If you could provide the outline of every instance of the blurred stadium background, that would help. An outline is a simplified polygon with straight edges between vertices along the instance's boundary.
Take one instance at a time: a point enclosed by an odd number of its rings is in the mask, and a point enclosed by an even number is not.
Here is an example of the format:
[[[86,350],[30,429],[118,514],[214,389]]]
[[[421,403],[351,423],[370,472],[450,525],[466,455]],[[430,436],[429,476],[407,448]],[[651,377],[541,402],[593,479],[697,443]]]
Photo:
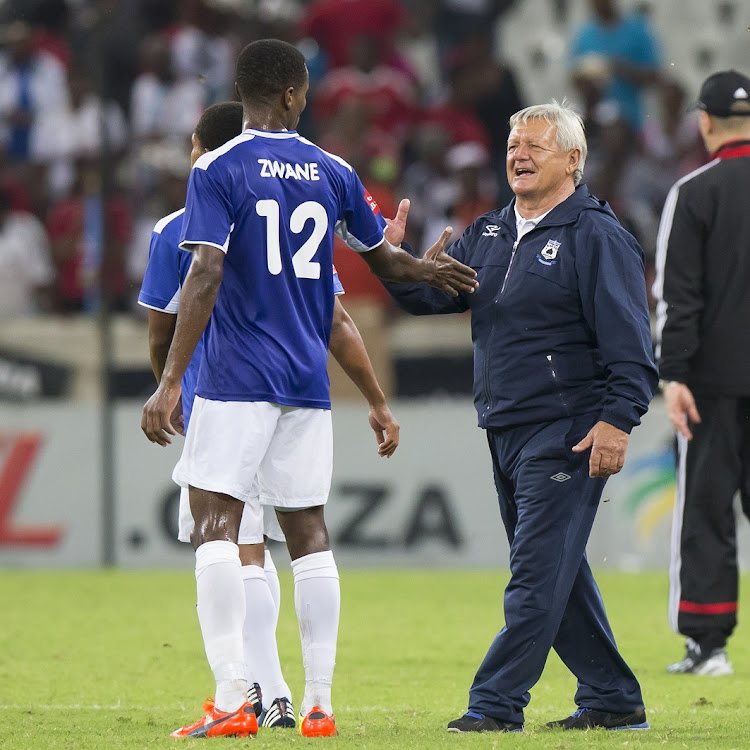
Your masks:
[[[0,3],[0,565],[10,567],[99,566],[190,566],[191,551],[174,540],[177,494],[169,478],[180,446],[163,450],[149,444],[139,431],[140,408],[154,387],[148,360],[146,318],[136,302],[154,222],[183,205],[192,129],[205,106],[232,97],[235,54],[250,40],[275,36],[298,44],[308,59],[312,87],[299,131],[352,163],[388,217],[402,196],[412,198],[408,238],[416,248],[427,248],[447,223],[460,232],[476,216],[510,199],[503,166],[508,117],[520,107],[566,96],[577,103],[586,120],[590,151],[585,180],[639,239],[647,256],[650,288],[658,220],[670,184],[707,160],[689,104],[706,75],[729,66],[750,73],[750,4],[745,0],[623,0],[613,3],[630,23],[632,63],[643,67],[642,82],[622,94],[611,58],[587,53],[581,40],[596,3],[586,0],[7,0]],[[402,316],[356,254],[337,247],[336,264],[347,293],[343,302],[358,324],[402,430],[402,444],[392,461],[377,460],[363,402],[338,369],[331,367],[336,443],[334,483],[328,512],[337,559],[346,566],[506,566],[507,557],[483,435],[476,427],[471,398],[471,343],[467,316],[421,319]],[[626,472],[611,482],[589,549],[593,564],[625,568],[666,567],[674,476],[671,434],[658,397],[646,421],[633,435]],[[740,547],[749,555],[748,530],[743,521]]]

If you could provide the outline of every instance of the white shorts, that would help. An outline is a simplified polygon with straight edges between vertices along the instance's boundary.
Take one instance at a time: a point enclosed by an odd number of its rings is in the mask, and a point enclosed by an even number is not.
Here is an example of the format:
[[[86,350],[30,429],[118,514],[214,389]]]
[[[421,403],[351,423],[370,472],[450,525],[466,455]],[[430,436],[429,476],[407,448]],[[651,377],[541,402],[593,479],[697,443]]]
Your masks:
[[[182,454],[173,474],[174,481],[182,487],[192,486],[225,494],[253,505],[258,503],[289,510],[325,505],[327,501],[331,483],[333,445],[331,411],[322,409],[283,406],[266,402],[226,402],[210,400],[196,396]]]
[[[262,543],[265,536],[275,541],[285,542],[285,538],[272,507],[259,505],[256,498],[256,503],[245,503],[239,533],[238,544],[255,544]],[[187,543],[191,543],[191,537],[194,527],[194,520],[190,511],[189,494],[188,488],[181,488],[179,510],[178,540]]]

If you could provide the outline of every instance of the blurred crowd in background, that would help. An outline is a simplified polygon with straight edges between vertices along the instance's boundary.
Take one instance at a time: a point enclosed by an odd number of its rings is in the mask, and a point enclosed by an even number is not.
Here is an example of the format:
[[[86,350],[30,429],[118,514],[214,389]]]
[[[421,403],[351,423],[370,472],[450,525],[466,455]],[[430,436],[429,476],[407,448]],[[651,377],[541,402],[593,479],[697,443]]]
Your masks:
[[[116,310],[139,314],[135,301],[147,260],[151,230],[158,219],[183,206],[189,166],[190,136],[204,107],[233,97],[234,61],[242,46],[258,38],[277,37],[298,44],[308,59],[311,87],[299,132],[353,165],[387,217],[393,216],[400,197],[412,199],[407,240],[423,253],[448,223],[455,228],[454,238],[479,215],[512,199],[505,176],[505,148],[510,114],[531,103],[513,58],[504,58],[499,32],[513,8],[527,0],[58,0],[6,0],[0,3],[0,316],[18,316],[45,313],[90,313],[98,309],[101,284]],[[637,13],[613,0],[577,0],[586,10],[575,25],[567,17],[574,0],[544,0],[566,33],[566,88],[552,95],[577,101],[585,120],[590,149],[584,179],[596,195],[606,199],[645,249],[651,275],[658,220],[672,182],[708,160],[688,105],[695,95],[665,61],[647,3]],[[391,301],[356,254],[338,248],[334,259],[349,297],[366,297],[387,307]]]

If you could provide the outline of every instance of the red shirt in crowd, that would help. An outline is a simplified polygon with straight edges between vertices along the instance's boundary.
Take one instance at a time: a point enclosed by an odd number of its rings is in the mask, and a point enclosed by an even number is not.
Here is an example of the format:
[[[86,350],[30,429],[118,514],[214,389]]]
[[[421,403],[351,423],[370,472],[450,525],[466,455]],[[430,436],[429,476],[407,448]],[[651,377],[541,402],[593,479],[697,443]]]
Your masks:
[[[404,11],[398,0],[316,0],[308,6],[302,22],[302,34],[316,39],[330,59],[330,67],[340,67],[348,64],[350,60],[350,43],[353,38],[359,35],[377,36],[383,44],[383,58],[387,60],[392,51],[392,40],[394,32],[400,27],[404,19]]]
[[[453,145],[466,142],[480,143],[489,150],[491,146],[489,134],[480,120],[474,114],[457,108],[448,103],[431,108],[424,113],[423,122],[437,124],[441,126],[450,134]]]
[[[356,98],[362,101],[369,111],[369,122],[385,133],[400,134],[414,121],[416,114],[416,94],[412,80],[398,69],[385,65],[379,65],[369,72],[365,72],[354,67],[348,66],[331,70],[321,81],[315,93],[315,116],[318,121],[326,121],[335,115],[340,104],[350,98]]]
[[[58,269],[58,295],[64,309],[72,310],[79,309],[82,303],[87,280],[83,278],[85,201],[80,197],[70,197],[61,200],[51,208],[47,221],[47,230]],[[129,207],[125,201],[114,198],[107,203],[107,224],[113,257],[102,269],[105,285],[114,298],[123,298],[127,293],[127,279],[122,249],[131,237],[131,215]]]

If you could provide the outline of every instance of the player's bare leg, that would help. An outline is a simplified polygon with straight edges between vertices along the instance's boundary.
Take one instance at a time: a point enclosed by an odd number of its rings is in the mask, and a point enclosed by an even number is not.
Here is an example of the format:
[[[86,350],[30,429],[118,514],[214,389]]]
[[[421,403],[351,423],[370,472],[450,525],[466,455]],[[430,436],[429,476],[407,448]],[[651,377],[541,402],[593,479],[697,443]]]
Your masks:
[[[307,736],[329,736],[337,733],[331,702],[331,687],[335,663],[340,604],[340,592],[338,571],[329,544],[328,532],[324,520],[323,505],[290,512],[277,512],[278,519],[287,541],[291,559],[295,586],[295,606],[299,623],[306,682],[300,713],[301,721],[300,732]]]

